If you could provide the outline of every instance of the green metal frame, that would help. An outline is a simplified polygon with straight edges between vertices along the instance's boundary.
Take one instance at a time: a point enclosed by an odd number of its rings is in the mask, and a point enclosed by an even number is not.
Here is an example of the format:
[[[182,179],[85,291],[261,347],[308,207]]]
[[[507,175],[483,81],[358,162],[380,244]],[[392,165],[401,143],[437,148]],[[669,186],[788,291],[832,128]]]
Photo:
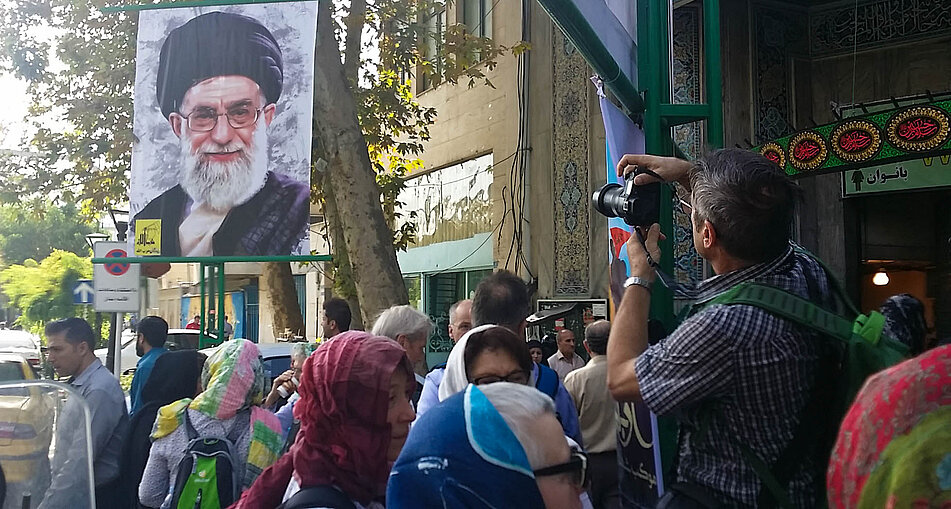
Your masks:
[[[332,261],[332,255],[304,255],[296,256],[288,255],[286,256],[222,256],[200,257],[169,257],[165,256],[145,257],[129,257],[121,259],[122,263],[136,264],[157,263],[199,263],[201,276],[199,281],[200,293],[199,349],[220,344],[224,339],[225,277],[225,263],[246,262],[298,262],[303,263]],[[213,340],[205,335],[206,329],[205,325],[207,304],[217,301],[215,306],[217,322],[214,326],[217,333],[217,339]],[[92,264],[117,263],[117,258],[92,258]],[[210,298],[206,299],[209,289],[205,279],[212,281]]]
[[[646,152],[653,154],[682,156],[670,136],[670,127],[702,120],[706,121],[706,143],[711,147],[721,147],[723,142],[722,96],[722,69],[720,59],[720,12],[719,0],[703,0],[703,25],[705,76],[705,104],[672,104],[670,95],[671,89],[670,78],[669,3],[665,0],[638,0],[638,50],[639,79],[644,95],[643,127],[646,139]],[[666,324],[671,324],[674,318],[672,293],[667,288],[659,287],[652,302],[652,317],[659,319]],[[662,231],[673,231],[673,213],[669,191],[665,187],[660,214]],[[668,273],[673,273],[673,236],[663,243],[661,268]]]

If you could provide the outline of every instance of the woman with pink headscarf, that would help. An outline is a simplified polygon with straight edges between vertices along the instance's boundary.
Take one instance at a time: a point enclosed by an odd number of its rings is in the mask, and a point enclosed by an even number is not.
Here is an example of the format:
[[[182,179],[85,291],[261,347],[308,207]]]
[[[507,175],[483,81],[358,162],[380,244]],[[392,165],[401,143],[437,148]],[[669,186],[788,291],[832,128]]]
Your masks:
[[[409,400],[416,385],[412,367],[402,347],[390,339],[352,330],[339,335],[319,347],[305,362],[299,388],[300,399],[294,409],[294,417],[300,421],[300,430],[290,451],[264,472],[235,506],[239,508],[272,508],[284,503],[284,507],[336,507],[379,508],[385,493],[389,470],[401,451],[415,415]]]

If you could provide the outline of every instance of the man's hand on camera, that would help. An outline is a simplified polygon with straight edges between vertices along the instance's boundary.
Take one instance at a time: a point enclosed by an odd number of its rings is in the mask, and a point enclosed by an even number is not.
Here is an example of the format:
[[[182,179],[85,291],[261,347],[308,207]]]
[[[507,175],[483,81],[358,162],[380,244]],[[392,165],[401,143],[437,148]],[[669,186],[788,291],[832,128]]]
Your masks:
[[[639,167],[649,169],[661,176],[665,182],[678,182],[690,191],[689,173],[694,164],[687,161],[672,157],[666,157],[650,155],[628,154],[623,156],[617,165],[617,176],[623,176],[634,171]],[[657,178],[648,174],[640,174],[635,177],[635,185],[644,185],[657,182]]]
[[[654,261],[660,260],[661,251],[658,245],[659,241],[666,238],[662,232],[661,234],[659,224],[655,223],[647,230],[645,237],[645,244],[642,245],[636,232],[631,236],[626,245],[630,267],[630,275],[639,277],[652,282],[656,279],[656,274],[648,259],[648,252]],[[641,232],[644,233],[642,228]]]

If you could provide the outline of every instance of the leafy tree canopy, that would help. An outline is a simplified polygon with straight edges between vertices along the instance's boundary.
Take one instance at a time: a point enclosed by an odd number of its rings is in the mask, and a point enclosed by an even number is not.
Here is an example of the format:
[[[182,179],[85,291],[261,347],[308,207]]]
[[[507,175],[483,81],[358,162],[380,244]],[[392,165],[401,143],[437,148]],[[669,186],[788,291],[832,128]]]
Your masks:
[[[77,279],[90,278],[92,274],[92,266],[89,258],[82,258],[74,253],[55,249],[50,255],[39,262],[29,259],[25,260],[23,264],[11,265],[0,272],[0,289],[10,300],[11,304],[23,311],[20,321],[24,327],[35,331],[51,320],[74,316],[78,307],[73,305],[71,288]]]
[[[81,216],[74,205],[66,204],[58,206],[51,203],[37,200],[29,203],[9,204],[0,205],[0,262],[6,265],[22,264],[27,260],[41,260],[47,257],[55,250],[61,250],[87,257],[90,253],[85,237],[94,231],[94,227]]]

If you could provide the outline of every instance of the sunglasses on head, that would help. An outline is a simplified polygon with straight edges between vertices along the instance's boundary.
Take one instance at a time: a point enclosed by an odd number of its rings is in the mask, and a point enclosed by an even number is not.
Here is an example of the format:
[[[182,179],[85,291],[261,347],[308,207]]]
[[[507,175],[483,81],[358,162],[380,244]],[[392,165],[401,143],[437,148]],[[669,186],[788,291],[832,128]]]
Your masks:
[[[533,472],[536,477],[550,476],[562,474],[569,474],[572,484],[583,488],[587,486],[588,478],[588,468],[587,455],[582,452],[573,450],[569,459],[567,462],[535,470]]]

